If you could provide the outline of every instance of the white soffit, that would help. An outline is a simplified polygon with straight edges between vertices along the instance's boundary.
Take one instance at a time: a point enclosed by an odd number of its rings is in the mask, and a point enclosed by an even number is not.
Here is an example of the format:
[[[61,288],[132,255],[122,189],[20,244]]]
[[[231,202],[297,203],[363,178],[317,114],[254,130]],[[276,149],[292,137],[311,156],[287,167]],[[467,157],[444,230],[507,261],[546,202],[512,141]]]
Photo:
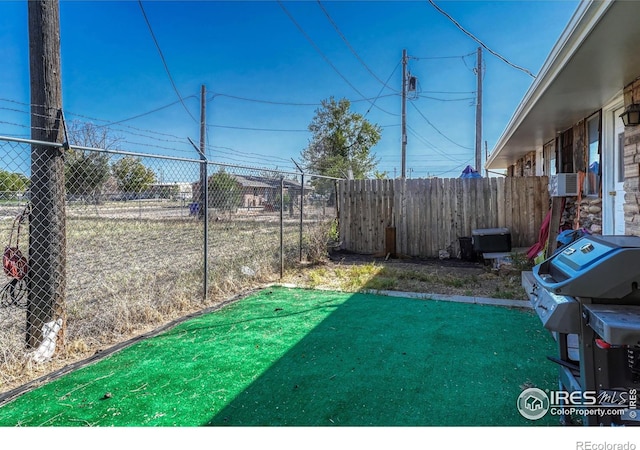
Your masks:
[[[581,3],[541,69],[540,73],[520,103],[486,163],[488,169],[504,169],[527,153],[540,148],[558,134],[596,111],[617,95],[621,95],[622,89],[640,75],[640,1],[630,0],[603,1],[586,1]]]

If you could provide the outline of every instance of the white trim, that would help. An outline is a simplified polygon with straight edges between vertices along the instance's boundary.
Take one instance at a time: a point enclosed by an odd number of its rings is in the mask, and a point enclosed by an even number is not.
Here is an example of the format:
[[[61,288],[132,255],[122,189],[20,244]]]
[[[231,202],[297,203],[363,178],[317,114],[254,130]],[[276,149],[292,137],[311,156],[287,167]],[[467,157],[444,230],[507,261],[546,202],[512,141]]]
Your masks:
[[[615,156],[613,152],[615,148],[615,124],[614,111],[624,106],[624,102],[621,92],[613,99],[602,107],[602,136],[601,134],[602,143],[601,154],[603,171],[602,176],[602,234],[614,234],[614,205],[612,197],[607,194],[615,189],[615,168],[614,166]]]

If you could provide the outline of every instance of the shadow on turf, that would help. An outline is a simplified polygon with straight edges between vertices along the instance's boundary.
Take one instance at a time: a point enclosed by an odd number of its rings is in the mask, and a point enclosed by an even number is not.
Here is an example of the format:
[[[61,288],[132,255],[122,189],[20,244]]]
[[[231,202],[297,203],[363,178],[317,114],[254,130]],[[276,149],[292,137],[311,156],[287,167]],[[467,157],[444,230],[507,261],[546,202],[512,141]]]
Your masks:
[[[529,312],[496,307],[355,294],[342,304],[213,417],[206,425],[225,426],[499,426],[553,425],[557,422],[548,417],[536,422],[529,421],[520,416],[516,408],[516,400],[523,386],[554,387],[557,382],[555,367],[546,362],[545,355],[554,352],[552,341],[547,333],[539,333],[539,320]]]

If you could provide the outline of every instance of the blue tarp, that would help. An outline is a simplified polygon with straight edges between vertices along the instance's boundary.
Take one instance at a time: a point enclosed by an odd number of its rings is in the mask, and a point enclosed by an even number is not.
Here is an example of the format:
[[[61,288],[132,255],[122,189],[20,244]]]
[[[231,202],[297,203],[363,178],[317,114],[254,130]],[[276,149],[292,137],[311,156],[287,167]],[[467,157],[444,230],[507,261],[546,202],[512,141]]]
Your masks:
[[[462,171],[460,178],[482,178],[482,176],[474,169],[469,165]]]

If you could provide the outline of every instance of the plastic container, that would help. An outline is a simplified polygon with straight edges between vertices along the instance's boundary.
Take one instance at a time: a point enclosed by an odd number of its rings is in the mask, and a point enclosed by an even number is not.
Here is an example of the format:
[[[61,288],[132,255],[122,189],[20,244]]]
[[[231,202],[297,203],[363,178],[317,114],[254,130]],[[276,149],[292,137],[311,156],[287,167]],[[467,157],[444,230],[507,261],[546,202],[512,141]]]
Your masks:
[[[459,237],[460,251],[460,258],[465,261],[473,261],[473,262],[477,261],[477,255],[473,247],[472,237]]]
[[[490,228],[488,229],[480,229],[472,230],[472,234],[473,248],[475,252],[480,253],[511,252],[511,236],[509,228]]]

